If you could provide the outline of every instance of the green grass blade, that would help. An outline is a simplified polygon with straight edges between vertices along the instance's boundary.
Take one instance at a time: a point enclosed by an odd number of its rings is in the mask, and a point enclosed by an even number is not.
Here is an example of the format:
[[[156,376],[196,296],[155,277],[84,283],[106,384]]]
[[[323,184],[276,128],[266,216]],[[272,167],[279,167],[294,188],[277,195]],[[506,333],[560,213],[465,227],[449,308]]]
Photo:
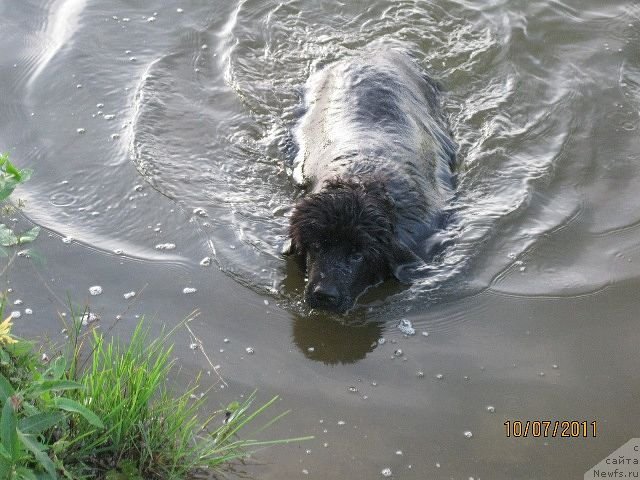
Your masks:
[[[291,409],[281,413],[274,418],[258,429],[255,433],[259,433],[263,431],[271,426],[290,413]]]
[[[237,417],[242,419],[235,425],[231,429],[226,435],[228,437],[232,436],[240,430],[247,424],[253,420],[267,409],[280,398],[277,396],[274,397],[259,408],[252,412],[251,414],[244,416],[244,412],[248,409],[251,403],[255,397],[255,392],[253,392],[241,410],[240,408],[241,412]]]

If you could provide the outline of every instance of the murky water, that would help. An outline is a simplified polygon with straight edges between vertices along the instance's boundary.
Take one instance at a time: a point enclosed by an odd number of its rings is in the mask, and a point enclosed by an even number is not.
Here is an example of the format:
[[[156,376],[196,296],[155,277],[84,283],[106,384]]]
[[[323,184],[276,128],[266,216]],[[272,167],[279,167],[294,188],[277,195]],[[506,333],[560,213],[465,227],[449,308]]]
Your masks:
[[[638,293],[640,285],[640,135],[640,5],[632,1],[353,1],[238,1],[145,2],[72,0],[15,2],[0,1],[3,48],[0,54],[0,150],[8,151],[16,163],[36,169],[32,180],[16,193],[26,201],[25,217],[45,228],[28,257],[13,258],[2,280],[33,314],[16,321],[21,332],[62,338],[56,312],[64,310],[68,295],[80,304],[89,298],[88,287],[100,284],[104,293],[89,299],[105,330],[123,313],[114,331],[126,338],[139,315],[146,314],[155,330],[173,324],[196,308],[203,313],[191,324],[230,386],[211,398],[211,408],[256,386],[263,396],[282,394],[281,407],[294,410],[271,434],[317,436],[306,444],[262,451],[237,474],[260,478],[377,478],[388,467],[396,478],[579,478],[602,457],[640,433]],[[279,255],[292,203],[299,194],[292,184],[290,130],[298,117],[303,84],[310,73],[330,62],[384,44],[409,50],[446,89],[444,105],[461,152],[457,194],[451,205],[457,218],[444,233],[454,241],[410,288],[389,283],[367,293],[354,313],[338,318],[308,312],[300,302],[302,275]],[[597,439],[505,438],[503,421],[523,419],[596,420],[600,425]],[[183,373],[209,367],[200,353],[191,351],[186,331],[176,336]],[[401,319],[410,320],[417,335],[406,337],[397,327]]]

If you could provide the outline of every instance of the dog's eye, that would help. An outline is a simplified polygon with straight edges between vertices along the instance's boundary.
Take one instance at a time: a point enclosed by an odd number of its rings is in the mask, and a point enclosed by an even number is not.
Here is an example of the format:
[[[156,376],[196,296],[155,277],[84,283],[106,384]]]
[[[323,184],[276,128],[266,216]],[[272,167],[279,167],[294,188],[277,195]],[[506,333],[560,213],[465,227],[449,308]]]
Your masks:
[[[364,258],[363,254],[360,252],[352,252],[349,257],[352,262],[361,262]]]

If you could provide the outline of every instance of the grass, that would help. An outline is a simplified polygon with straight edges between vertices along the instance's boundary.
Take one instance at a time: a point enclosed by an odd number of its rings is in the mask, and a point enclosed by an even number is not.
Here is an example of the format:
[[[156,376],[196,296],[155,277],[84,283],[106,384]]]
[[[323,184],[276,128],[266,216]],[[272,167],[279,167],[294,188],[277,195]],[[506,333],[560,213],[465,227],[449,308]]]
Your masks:
[[[80,354],[84,340],[72,334],[69,344],[71,358],[61,355],[43,366],[31,343],[14,338],[9,331],[11,324],[9,318],[0,325],[0,393],[0,471],[9,479],[59,478],[76,479],[184,479],[202,470],[219,469],[227,462],[245,456],[256,447],[304,440],[312,437],[266,441],[254,440],[238,436],[277,402],[278,396],[255,408],[255,392],[241,403],[235,402],[205,418],[200,417],[207,397],[196,394],[200,388],[196,381],[189,390],[174,396],[167,387],[167,380],[176,365],[171,356],[172,348],[167,342],[171,333],[151,341],[141,321],[126,347],[112,339],[108,341],[93,329],[86,345],[90,350],[88,367],[81,368]],[[252,433],[257,434],[281,418],[285,411]],[[78,334],[81,326],[76,326],[74,331]]]
[[[234,403],[218,414],[201,420],[197,414],[204,408],[205,397],[197,394],[199,388],[197,384],[175,398],[167,390],[166,381],[175,365],[171,357],[172,347],[167,346],[167,335],[149,342],[147,334],[140,323],[133,334],[128,345],[124,347],[112,341],[107,342],[94,331],[92,341],[93,352],[90,367],[82,376],[85,388],[76,392],[79,402],[90,406],[105,425],[104,429],[96,428],[81,418],[77,427],[79,435],[66,446],[72,452],[69,458],[79,463],[85,463],[87,471],[93,473],[109,469],[118,464],[134,465],[142,478],[183,478],[201,468],[216,468],[228,461],[245,455],[247,448],[284,441],[259,442],[251,440],[238,440],[236,434],[277,401],[277,396],[255,410],[250,411],[255,399],[254,393],[241,404]],[[226,415],[226,423],[222,423],[221,413]],[[97,456],[96,462],[83,460]],[[209,429],[219,419],[218,426]]]

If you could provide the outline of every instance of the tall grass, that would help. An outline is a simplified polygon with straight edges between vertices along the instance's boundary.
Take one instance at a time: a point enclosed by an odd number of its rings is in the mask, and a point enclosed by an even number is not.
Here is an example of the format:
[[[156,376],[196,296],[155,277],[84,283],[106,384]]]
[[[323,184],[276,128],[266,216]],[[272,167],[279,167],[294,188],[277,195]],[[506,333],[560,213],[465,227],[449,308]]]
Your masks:
[[[23,385],[21,390],[10,385],[11,392],[0,401],[4,404],[0,421],[0,458],[2,457],[3,425],[36,414],[44,414],[49,422],[28,438],[34,445],[26,444],[19,456],[11,459],[12,478],[32,478],[36,474],[45,478],[92,479],[96,478],[161,479],[184,479],[201,470],[218,469],[227,462],[247,455],[256,447],[304,440],[312,437],[259,441],[244,433],[278,401],[277,396],[257,407],[255,392],[241,403],[234,402],[225,408],[204,417],[206,395],[198,394],[197,378],[191,387],[176,395],[169,390],[167,382],[175,367],[168,333],[154,340],[149,339],[148,331],[141,321],[126,346],[114,339],[107,340],[95,330],[91,332],[89,341],[84,343],[79,338],[80,326],[74,327],[69,346],[72,358],[58,357],[41,373],[24,376],[22,383],[33,384],[34,378],[46,384],[44,388],[33,388]],[[261,427],[253,429],[254,436],[289,412],[274,417]],[[89,349],[86,368],[80,358],[81,351]],[[33,352],[29,367],[37,370]],[[32,412],[23,411],[23,404],[32,405]],[[43,390],[49,396],[45,399],[37,397]],[[6,350],[9,345],[0,345],[0,350]],[[16,439],[23,440],[18,429]]]
[[[125,348],[112,340],[107,342],[95,332],[93,336],[93,349],[91,365],[79,378],[86,388],[75,392],[78,402],[90,407],[104,423],[105,429],[94,428],[82,417],[75,427],[76,437],[68,443],[69,460],[83,464],[85,473],[113,468],[120,463],[137,465],[137,472],[145,478],[171,479],[184,477],[197,469],[218,467],[229,460],[245,455],[250,447],[299,440],[295,439],[260,442],[236,437],[240,431],[276,402],[278,396],[251,412],[255,398],[253,394],[241,404],[235,403],[217,414],[201,420],[197,413],[203,410],[205,398],[197,395],[197,384],[176,397],[167,391],[166,381],[174,365],[171,355],[172,347],[166,345],[166,336],[149,342],[147,331],[139,324]],[[211,428],[217,420],[219,426]]]

